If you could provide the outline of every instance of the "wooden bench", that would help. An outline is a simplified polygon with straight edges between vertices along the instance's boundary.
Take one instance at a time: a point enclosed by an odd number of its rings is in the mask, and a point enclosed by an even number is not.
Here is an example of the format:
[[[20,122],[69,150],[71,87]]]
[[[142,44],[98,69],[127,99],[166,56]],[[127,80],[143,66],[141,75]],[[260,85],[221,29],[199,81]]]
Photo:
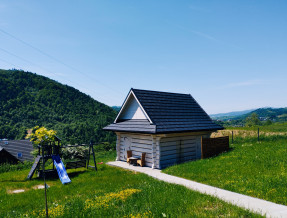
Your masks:
[[[76,161],[71,161],[66,163],[66,169],[73,169],[77,168],[86,167],[86,160],[80,160]]]

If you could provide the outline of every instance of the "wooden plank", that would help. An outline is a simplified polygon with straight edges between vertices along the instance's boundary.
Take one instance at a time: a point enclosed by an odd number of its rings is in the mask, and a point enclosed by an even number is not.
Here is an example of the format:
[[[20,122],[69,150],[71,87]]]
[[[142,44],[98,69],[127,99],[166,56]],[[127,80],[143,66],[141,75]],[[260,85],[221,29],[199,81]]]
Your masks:
[[[67,162],[66,167],[66,169],[73,169],[77,168],[86,167],[86,160],[81,160],[79,161],[75,161]]]
[[[194,144],[196,144],[197,141],[195,140],[176,140],[178,141],[166,142],[161,144],[160,143],[161,147],[166,147],[175,145],[179,143],[180,141],[181,143],[181,145],[184,146],[188,146]]]
[[[219,154],[225,151],[228,151],[229,149],[229,136],[225,137],[211,138],[202,138],[202,158],[206,158],[214,156]]]
[[[197,137],[195,136],[185,136],[181,137],[172,137],[164,138],[161,140],[161,144],[166,143],[177,141],[181,140],[190,141],[196,140]]]
[[[132,148],[133,147],[144,148],[148,149],[152,149],[152,145],[143,144],[135,143],[131,143]]]
[[[29,173],[27,177],[29,179],[31,179],[38,165],[39,164],[42,157],[41,156],[37,156],[35,160]]]
[[[127,155],[126,152],[128,152],[123,149],[120,149],[120,155],[125,155],[123,154]],[[147,150],[149,151],[145,153],[147,153],[152,154],[152,150]],[[144,151],[138,150],[131,150],[133,151],[137,151],[142,153]],[[154,153],[158,156],[159,155],[159,151],[157,151]]]
[[[161,160],[161,166],[165,165],[166,164],[176,164],[186,162],[184,161],[196,160],[196,158],[194,158],[191,156],[186,156],[188,157],[184,157],[180,159],[176,158],[171,159]]]
[[[167,151],[162,151],[161,154],[161,156],[164,156],[172,154],[178,154],[179,156],[180,152],[180,150],[165,150]],[[196,148],[194,147],[190,147],[192,148],[186,148],[188,149],[181,150],[181,153],[190,152],[196,152]]]
[[[134,152],[141,153],[143,153],[152,154],[152,150],[148,149],[137,148],[131,147],[131,150],[134,155]],[[123,149],[121,149],[121,153],[125,154],[128,152]]]
[[[141,144],[152,145],[152,140],[150,139],[142,138],[144,139],[140,138],[132,138],[132,143],[137,143]]]
[[[160,147],[161,152],[167,151],[176,150],[180,148],[183,150],[183,149],[194,148],[192,147],[196,148],[198,144],[188,144],[179,146],[179,144],[176,145],[170,146],[161,147],[161,149]]]
[[[143,153],[145,152],[146,153],[152,153],[152,150],[150,149],[148,149],[136,147],[131,146],[132,147],[130,147],[133,153],[135,151]]]
[[[188,152],[180,154],[176,153],[177,154],[172,154],[161,156],[161,161],[169,159],[180,159],[191,156],[195,159],[196,159],[196,152],[194,151],[190,151],[192,152]]]
[[[173,150],[176,150],[177,148],[177,146],[175,145],[173,146],[167,146],[159,148],[161,149],[161,152]]]
[[[142,134],[131,133],[127,134],[127,135],[132,138],[143,139],[151,140],[151,135],[149,134]]]

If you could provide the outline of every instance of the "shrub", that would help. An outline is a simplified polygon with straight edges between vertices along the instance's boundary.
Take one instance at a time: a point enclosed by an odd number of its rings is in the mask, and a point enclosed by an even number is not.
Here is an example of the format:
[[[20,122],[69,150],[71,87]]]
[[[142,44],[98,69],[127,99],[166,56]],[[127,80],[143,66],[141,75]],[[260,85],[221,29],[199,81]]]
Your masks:
[[[80,146],[78,147],[69,147],[62,149],[62,156],[64,160],[74,160],[87,158],[88,154],[88,147]]]
[[[5,163],[0,165],[0,173],[8,172],[13,171],[19,171],[25,169],[30,169],[32,165],[32,162],[26,161],[23,163],[15,164],[11,164]]]

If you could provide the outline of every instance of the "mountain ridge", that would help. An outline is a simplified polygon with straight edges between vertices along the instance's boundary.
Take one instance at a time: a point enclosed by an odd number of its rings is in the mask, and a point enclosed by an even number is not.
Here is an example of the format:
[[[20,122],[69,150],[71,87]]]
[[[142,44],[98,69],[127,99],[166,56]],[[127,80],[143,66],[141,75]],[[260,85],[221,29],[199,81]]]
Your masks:
[[[34,73],[17,70],[0,70],[0,138],[21,139],[25,136],[27,129],[37,125],[46,127],[57,131],[57,135],[66,143],[88,143],[91,139],[95,142],[104,141],[113,142],[116,138],[112,133],[103,131],[102,127],[112,122],[117,113],[108,106],[99,102],[87,95],[72,87],[60,83],[43,76],[38,75]]]
[[[212,118],[217,119],[215,118],[226,117],[233,117],[243,115],[251,112],[257,109],[247,109],[249,110],[235,111],[223,113],[212,114],[208,115]]]
[[[250,110],[240,111],[236,112],[224,113],[212,115],[210,115],[211,118],[215,120],[227,121],[228,120],[243,120],[245,119],[253,113],[256,113],[261,120],[271,120],[276,122],[287,121],[287,107],[283,108],[263,107],[265,108],[261,108]],[[239,114],[237,115],[231,115],[233,114]]]

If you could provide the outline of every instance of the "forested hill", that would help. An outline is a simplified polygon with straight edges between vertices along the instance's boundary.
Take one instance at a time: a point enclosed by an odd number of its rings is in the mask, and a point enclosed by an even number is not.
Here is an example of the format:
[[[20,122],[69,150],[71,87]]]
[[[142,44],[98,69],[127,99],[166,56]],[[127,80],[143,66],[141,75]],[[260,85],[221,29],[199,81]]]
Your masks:
[[[61,84],[46,77],[27,72],[16,70],[0,70],[0,138],[17,139],[22,139],[26,134],[26,130],[37,125],[56,130],[58,136],[62,139],[64,143],[87,143],[91,140],[99,142],[107,141],[112,142],[115,138],[113,133],[101,130],[102,128],[113,121],[116,115],[115,110],[95,100],[89,96],[69,86]]]

